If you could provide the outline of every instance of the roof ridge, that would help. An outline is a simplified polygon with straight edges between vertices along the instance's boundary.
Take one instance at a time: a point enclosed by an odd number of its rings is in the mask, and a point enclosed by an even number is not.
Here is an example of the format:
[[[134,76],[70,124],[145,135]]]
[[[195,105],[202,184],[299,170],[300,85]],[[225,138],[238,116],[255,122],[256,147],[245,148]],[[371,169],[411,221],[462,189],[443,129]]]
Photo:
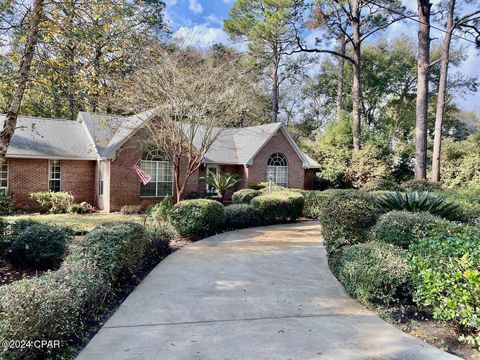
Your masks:
[[[53,118],[39,117],[28,115],[18,115],[18,118],[26,119],[39,120],[46,120],[57,121],[72,122],[76,122],[76,120],[74,120],[63,118]],[[4,117],[7,115],[5,114],[0,114],[0,117]]]

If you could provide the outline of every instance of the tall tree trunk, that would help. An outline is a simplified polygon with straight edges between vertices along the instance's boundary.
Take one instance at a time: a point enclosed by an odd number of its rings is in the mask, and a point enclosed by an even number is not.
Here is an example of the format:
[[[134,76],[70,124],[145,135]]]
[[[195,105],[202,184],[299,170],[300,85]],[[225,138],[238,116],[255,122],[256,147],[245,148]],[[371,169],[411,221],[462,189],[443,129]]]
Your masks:
[[[455,7],[455,0],[450,0],[447,19],[446,30],[443,44],[440,75],[438,93],[435,124],[434,143],[432,165],[432,175],[431,180],[434,182],[440,182],[440,162],[441,152],[442,130],[446,101],[447,81],[451,39],[454,28],[454,21],[453,19]]]
[[[419,21],[418,40],[418,60],[416,114],[415,147],[415,179],[426,180],[427,162],[427,132],[428,110],[428,92],[429,78],[430,56],[430,17],[431,3],[427,0],[418,0],[418,17]]]
[[[95,52],[93,64],[94,75],[92,81],[93,90],[92,93],[91,104],[92,112],[97,112],[99,107],[101,80],[100,81],[101,72],[100,65],[102,54],[103,56],[103,51],[101,47],[96,47]]]
[[[274,52],[273,58],[274,58],[273,64],[272,75],[272,123],[276,123],[277,121],[279,110],[279,74],[278,74],[280,62],[280,58],[278,53]]]
[[[336,112],[337,120],[340,120],[340,115],[343,108],[343,93],[344,85],[345,63],[345,57],[338,57],[338,82],[337,86],[336,107]],[[339,50],[340,54],[345,55],[346,49],[345,34],[341,31],[339,37],[340,46]]]
[[[20,110],[27,83],[29,79],[30,71],[35,49],[38,39],[39,27],[44,15],[44,0],[35,0],[33,4],[32,12],[30,20],[30,28],[27,35],[24,52],[20,62],[19,75],[14,92],[7,111],[5,120],[2,131],[0,133],[0,162],[5,161],[6,152],[16,128],[17,120]]]
[[[361,86],[361,48],[360,25],[360,9],[358,0],[350,0],[351,11],[353,16],[351,21],[353,44],[353,82],[352,91],[353,109],[352,114],[353,122],[352,126],[353,140],[353,150],[356,151],[360,150],[361,144],[360,145],[361,125],[361,103],[362,99]]]
[[[70,35],[67,44],[68,59],[67,76],[68,76],[67,83],[67,96],[68,116],[70,120],[75,120],[75,101],[74,97],[75,81],[75,55],[76,49],[73,40]],[[68,25],[69,27],[68,32],[71,33],[74,29],[74,17],[75,11],[74,7],[75,5],[73,0],[68,4],[66,5],[67,9],[68,19]]]

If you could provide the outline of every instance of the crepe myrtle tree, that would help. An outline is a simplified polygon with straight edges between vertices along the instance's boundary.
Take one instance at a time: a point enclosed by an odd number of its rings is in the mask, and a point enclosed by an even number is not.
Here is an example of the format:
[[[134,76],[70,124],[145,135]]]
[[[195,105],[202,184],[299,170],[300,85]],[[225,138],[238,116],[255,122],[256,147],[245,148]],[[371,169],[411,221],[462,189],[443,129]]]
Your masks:
[[[130,125],[140,129],[133,138],[138,148],[158,150],[173,166],[175,193],[177,202],[183,199],[189,178],[198,170],[205,155],[227,127],[248,125],[262,118],[256,111],[256,90],[255,83],[247,72],[242,72],[236,65],[239,59],[224,59],[220,64],[210,52],[187,49],[171,49],[157,48],[150,50],[134,71],[118,86],[115,97],[120,107],[128,113],[148,112],[141,125],[134,123]],[[222,144],[224,148],[233,144]]]

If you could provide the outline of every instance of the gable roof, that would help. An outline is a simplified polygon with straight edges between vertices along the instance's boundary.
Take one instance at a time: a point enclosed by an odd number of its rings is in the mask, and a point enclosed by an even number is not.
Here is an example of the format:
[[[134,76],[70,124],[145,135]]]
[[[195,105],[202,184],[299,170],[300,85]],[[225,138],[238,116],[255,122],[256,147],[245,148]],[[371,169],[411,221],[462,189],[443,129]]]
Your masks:
[[[24,116],[19,116],[17,122],[17,127],[9,145],[6,156],[8,158],[24,158],[57,159],[90,160],[96,160],[97,157],[95,144],[91,141],[88,133],[82,125],[76,121],[61,119],[53,119],[39,118]],[[0,114],[0,126],[3,126],[6,116]]]
[[[311,158],[306,156],[300,149],[291,136],[286,127],[281,122],[238,128],[212,128],[213,136],[218,136],[203,158],[203,162],[207,163],[241,165],[251,165],[255,157],[274,135],[281,130],[301,160],[305,169],[310,168],[320,168],[319,164]],[[98,150],[103,157],[110,158],[114,158],[117,150],[141,128],[144,124],[152,119],[155,115],[155,111],[151,110],[147,110],[142,113],[122,118],[125,120],[116,129],[107,146]],[[193,139],[193,145],[197,147],[201,147],[206,129],[200,126],[195,129],[195,135]],[[188,124],[183,124],[183,131],[188,133]]]
[[[135,133],[139,129],[154,116],[154,112],[150,110],[142,113],[130,116],[101,115],[84,112],[79,113],[77,121],[62,119],[50,119],[20,116],[17,122],[17,127],[7,152],[7,157],[89,160],[115,158],[116,153]],[[214,128],[213,132],[217,132],[218,137],[204,157],[203,163],[251,165],[256,155],[278,131],[282,131],[285,136],[302,161],[304,168],[320,168],[319,164],[302,152],[282,123],[271,123],[262,125],[240,128]],[[193,145],[199,147],[204,136],[205,128],[199,127],[193,140]],[[5,120],[5,115],[0,115],[0,127]]]

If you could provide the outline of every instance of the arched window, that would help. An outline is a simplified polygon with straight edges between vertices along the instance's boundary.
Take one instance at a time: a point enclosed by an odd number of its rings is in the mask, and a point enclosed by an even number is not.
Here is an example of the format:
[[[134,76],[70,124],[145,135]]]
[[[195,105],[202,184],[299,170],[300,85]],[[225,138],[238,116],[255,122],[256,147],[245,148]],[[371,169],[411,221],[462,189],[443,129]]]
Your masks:
[[[274,153],[269,157],[267,164],[267,181],[277,185],[286,187],[288,184],[288,164],[287,159],[284,154],[278,153]]]
[[[161,197],[173,194],[173,167],[170,161],[166,160],[160,151],[156,150],[149,151],[143,156],[140,167],[151,176],[150,182],[145,185],[141,184],[140,191],[140,196],[145,197]]]

